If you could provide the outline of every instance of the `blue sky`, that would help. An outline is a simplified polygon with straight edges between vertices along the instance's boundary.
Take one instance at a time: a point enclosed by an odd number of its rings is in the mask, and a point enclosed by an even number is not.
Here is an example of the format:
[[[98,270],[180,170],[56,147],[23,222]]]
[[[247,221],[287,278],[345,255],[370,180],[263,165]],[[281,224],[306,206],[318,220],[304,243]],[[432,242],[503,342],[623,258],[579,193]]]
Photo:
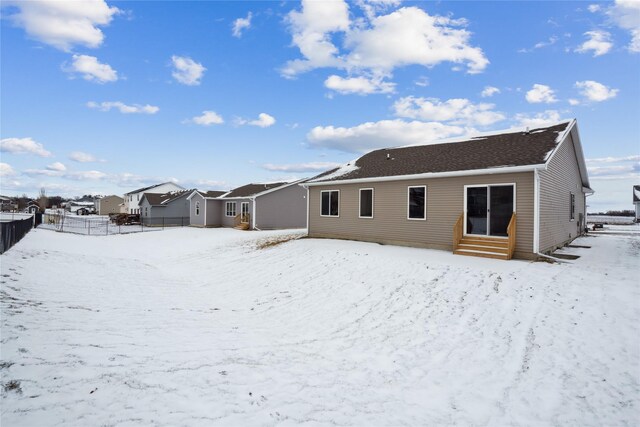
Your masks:
[[[173,180],[188,188],[227,189],[250,182],[284,180],[310,176],[373,149],[513,127],[541,125],[576,117],[595,194],[589,200],[590,210],[631,208],[631,185],[640,183],[640,2],[414,2],[361,0],[354,2],[331,1],[317,2],[2,2],[1,38],[1,194],[36,194],[42,186],[52,195],[120,194],[151,183]]]

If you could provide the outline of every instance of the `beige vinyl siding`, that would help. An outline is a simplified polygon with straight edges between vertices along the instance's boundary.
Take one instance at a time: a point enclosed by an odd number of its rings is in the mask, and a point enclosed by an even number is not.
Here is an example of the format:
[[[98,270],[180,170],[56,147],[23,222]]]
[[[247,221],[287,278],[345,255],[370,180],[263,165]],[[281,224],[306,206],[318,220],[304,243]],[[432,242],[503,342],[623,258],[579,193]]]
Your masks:
[[[533,172],[520,173],[499,174],[398,181],[370,182],[359,184],[331,184],[310,187],[309,212],[309,237],[329,237],[422,247],[428,247],[452,250],[452,237],[454,224],[464,208],[464,185],[516,183],[517,240],[516,257],[531,258],[533,249]],[[419,186],[426,185],[427,220],[407,220],[408,186]],[[320,217],[321,202],[320,190],[340,190],[339,217]],[[359,188],[374,188],[373,218],[359,218]]]
[[[98,203],[97,215],[108,215],[112,213],[120,213],[120,206],[125,200],[117,196],[106,196],[106,197],[99,199],[97,205]]]
[[[570,133],[549,163],[547,170],[540,171],[540,252],[546,252],[560,246],[578,236],[581,232],[578,226],[582,214],[584,228],[585,208],[585,196],[582,190],[582,181],[580,175],[575,151]],[[570,219],[570,192],[575,193],[575,220]]]
[[[297,184],[294,184],[282,189],[260,196],[256,199],[255,226],[260,229],[275,229],[302,228],[306,227],[306,189]]]

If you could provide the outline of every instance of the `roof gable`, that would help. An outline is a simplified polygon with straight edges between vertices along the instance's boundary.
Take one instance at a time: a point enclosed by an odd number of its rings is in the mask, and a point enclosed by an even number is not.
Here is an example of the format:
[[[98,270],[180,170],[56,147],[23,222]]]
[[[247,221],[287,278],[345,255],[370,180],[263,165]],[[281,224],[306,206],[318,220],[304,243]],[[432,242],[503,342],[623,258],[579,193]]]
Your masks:
[[[480,136],[461,141],[424,145],[418,145],[376,150],[366,154],[348,165],[328,171],[313,178],[309,182],[332,182],[336,181],[409,176],[422,174],[445,173],[504,168],[532,166],[545,164],[571,128],[573,121],[527,131],[508,131]]]
[[[264,183],[260,184],[256,183],[249,184],[236,188],[225,194],[220,198],[233,198],[252,197],[269,190],[272,190],[277,188],[283,186],[290,184],[289,182],[279,182],[275,183]]]
[[[187,196],[192,193],[193,190],[183,190],[181,191],[169,192],[164,194],[150,193],[144,193],[140,201],[141,205],[145,199],[147,203],[152,206],[165,206],[183,197]]]

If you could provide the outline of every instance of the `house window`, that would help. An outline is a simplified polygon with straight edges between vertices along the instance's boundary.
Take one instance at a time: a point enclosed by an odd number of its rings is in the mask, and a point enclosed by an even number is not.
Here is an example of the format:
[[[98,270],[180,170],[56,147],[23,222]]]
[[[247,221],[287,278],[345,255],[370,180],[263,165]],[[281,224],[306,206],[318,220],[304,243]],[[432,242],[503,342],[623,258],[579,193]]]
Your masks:
[[[321,191],[321,216],[334,217],[339,217],[339,190],[329,190],[327,191]]]
[[[359,218],[373,218],[373,202],[374,192],[373,188],[359,189],[360,198],[359,209]]]
[[[409,186],[408,189],[408,219],[425,220],[426,218],[426,186]]]
[[[195,212],[196,216],[199,216],[200,214],[200,206],[199,201],[196,201],[195,206]]]
[[[575,195],[574,193],[570,193],[570,220],[574,220],[575,218]]]
[[[140,200],[140,196],[138,193],[137,198],[138,202]]]
[[[145,207],[145,216],[148,217],[148,207]]]
[[[236,215],[236,203],[234,202],[226,202],[225,209],[226,207],[226,216],[229,217],[235,217]]]

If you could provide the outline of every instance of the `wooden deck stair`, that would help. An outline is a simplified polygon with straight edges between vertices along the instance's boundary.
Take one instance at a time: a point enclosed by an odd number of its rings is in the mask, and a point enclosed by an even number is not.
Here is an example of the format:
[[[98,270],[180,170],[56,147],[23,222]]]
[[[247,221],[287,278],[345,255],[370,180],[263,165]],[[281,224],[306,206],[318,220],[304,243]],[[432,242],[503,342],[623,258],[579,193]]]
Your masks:
[[[453,228],[453,254],[473,256],[508,260],[512,258],[515,250],[516,238],[516,214],[514,211],[507,228],[507,238],[470,235],[463,235],[463,226],[464,214],[460,215]]]
[[[510,259],[509,250],[509,241],[505,238],[495,238],[480,236],[463,236],[454,252],[455,254],[462,255],[475,256],[500,259],[506,260]]]

